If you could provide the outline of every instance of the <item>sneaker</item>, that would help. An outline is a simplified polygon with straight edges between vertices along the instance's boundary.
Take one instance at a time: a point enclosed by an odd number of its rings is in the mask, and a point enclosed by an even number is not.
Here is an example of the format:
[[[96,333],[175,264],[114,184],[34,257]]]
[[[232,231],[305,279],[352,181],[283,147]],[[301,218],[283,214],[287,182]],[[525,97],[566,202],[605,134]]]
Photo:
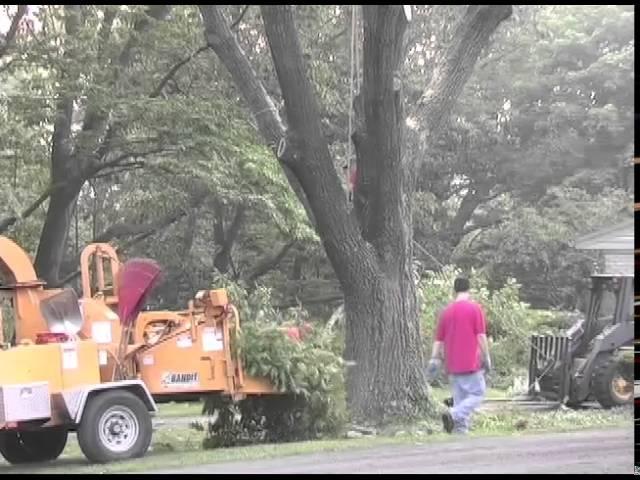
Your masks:
[[[454,421],[452,416],[450,412],[446,412],[442,414],[442,419],[444,430],[448,433],[452,433],[452,432],[454,428]]]

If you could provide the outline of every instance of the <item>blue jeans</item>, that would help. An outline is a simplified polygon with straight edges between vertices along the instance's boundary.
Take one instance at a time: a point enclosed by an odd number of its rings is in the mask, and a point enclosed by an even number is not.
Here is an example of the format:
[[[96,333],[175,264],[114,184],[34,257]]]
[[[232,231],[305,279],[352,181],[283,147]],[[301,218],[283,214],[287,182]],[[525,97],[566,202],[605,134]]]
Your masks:
[[[450,381],[453,391],[453,400],[454,404],[451,413],[454,423],[454,432],[459,433],[465,433],[469,431],[471,416],[480,405],[484,399],[486,388],[485,380],[483,371],[479,371],[471,374],[450,375]]]

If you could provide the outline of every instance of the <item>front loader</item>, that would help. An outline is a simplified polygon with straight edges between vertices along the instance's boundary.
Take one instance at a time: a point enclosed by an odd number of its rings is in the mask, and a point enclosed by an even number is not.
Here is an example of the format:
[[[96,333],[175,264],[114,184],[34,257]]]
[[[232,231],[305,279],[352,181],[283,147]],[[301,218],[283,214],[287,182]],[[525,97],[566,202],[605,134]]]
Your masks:
[[[632,361],[626,361],[621,357],[624,351],[633,351],[634,333],[633,310],[634,278],[630,276],[595,275],[590,278],[592,283],[588,309],[585,318],[579,320],[562,335],[534,335],[531,340],[529,371],[529,394],[570,406],[576,406],[594,399],[605,409],[633,403],[634,367]]]

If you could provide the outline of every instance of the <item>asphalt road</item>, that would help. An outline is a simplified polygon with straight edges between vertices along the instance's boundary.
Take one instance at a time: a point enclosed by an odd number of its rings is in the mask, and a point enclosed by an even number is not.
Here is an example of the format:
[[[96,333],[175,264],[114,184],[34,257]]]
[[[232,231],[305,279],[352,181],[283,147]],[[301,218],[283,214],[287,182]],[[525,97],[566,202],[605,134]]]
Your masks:
[[[178,470],[157,470],[146,472],[154,474],[233,474],[244,473],[295,474],[319,473],[338,474],[367,473],[390,474],[431,473],[486,474],[522,474],[526,473],[583,474],[633,474],[634,456],[634,433],[632,427],[625,429],[587,431],[576,433],[531,435],[516,437],[490,438],[471,438],[453,437],[451,441],[430,445],[377,447],[373,449],[293,456],[276,459],[213,464],[182,468]]]

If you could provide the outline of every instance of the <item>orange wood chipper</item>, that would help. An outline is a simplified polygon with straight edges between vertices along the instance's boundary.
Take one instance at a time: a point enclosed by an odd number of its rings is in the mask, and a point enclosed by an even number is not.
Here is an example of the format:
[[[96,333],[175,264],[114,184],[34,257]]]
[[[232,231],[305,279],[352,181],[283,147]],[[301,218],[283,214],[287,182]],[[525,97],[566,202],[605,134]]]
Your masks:
[[[200,291],[184,311],[140,311],[148,291],[134,291],[122,282],[129,261],[122,266],[113,247],[107,244],[91,244],[84,249],[81,258],[81,299],[70,289],[48,289],[38,280],[30,259],[24,250],[8,238],[0,236],[0,304],[9,304],[15,327],[13,338],[2,338],[2,309],[0,316],[0,454],[12,464],[53,460],[60,455],[66,444],[68,432],[75,431],[83,454],[92,462],[105,462],[143,456],[150,445],[152,433],[152,417],[157,410],[156,402],[186,400],[217,393],[238,400],[247,396],[277,393],[267,379],[244,375],[241,360],[232,354],[231,339],[240,329],[238,311],[229,303],[225,289]],[[125,296],[135,304],[133,321],[123,323],[121,305]]]

